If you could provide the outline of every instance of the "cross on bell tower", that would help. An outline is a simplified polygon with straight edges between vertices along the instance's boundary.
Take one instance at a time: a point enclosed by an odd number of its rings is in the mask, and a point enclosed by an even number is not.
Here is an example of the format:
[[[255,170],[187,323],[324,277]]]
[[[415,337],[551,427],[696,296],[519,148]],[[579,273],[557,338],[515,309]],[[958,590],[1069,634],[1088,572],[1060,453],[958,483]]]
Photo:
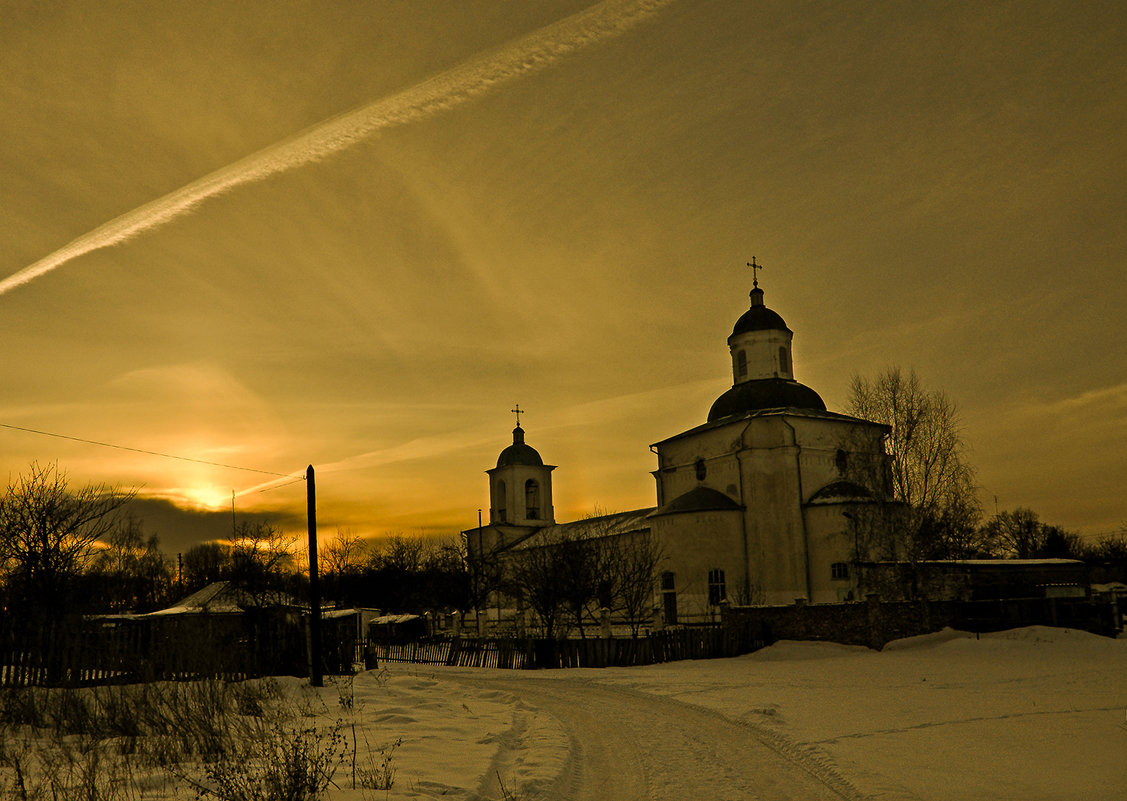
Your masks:
[[[752,261],[747,263],[747,266],[751,267],[753,271],[753,288],[758,288],[757,277],[757,270],[764,269],[762,265],[757,264],[754,255]]]

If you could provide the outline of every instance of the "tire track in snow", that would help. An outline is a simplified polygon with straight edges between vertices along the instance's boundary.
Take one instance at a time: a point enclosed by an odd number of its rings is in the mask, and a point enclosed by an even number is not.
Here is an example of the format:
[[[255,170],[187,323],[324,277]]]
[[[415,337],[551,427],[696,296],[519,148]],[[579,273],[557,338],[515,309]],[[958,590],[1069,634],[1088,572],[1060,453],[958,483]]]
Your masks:
[[[568,678],[547,679],[478,674],[449,676],[477,687],[496,687],[503,681],[505,691],[558,719],[572,743],[567,763],[544,797],[581,801],[585,799],[771,799],[860,799],[865,797],[835,769],[828,756],[814,748],[797,744],[779,734],[749,722],[733,720],[719,713],[670,698]]]

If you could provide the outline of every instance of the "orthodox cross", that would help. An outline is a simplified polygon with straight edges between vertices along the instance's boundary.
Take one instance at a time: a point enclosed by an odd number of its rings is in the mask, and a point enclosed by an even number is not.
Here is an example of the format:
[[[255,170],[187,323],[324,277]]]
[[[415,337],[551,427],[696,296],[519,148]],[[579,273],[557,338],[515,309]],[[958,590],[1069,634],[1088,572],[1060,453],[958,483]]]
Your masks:
[[[747,263],[747,266],[751,267],[753,271],[753,288],[758,288],[757,277],[757,269],[763,269],[763,265],[758,265],[756,262],[755,257],[753,257],[752,261]]]
[[[516,414],[516,419],[517,427],[520,428],[520,415],[522,412],[519,407],[519,403],[517,403],[512,411]]]

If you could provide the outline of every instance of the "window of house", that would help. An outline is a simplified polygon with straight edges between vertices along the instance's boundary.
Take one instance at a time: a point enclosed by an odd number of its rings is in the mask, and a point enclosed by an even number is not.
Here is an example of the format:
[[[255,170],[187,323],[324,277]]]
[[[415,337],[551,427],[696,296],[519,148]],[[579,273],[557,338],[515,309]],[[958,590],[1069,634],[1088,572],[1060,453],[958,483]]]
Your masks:
[[[791,371],[788,352],[786,346],[779,346],[779,370],[783,373],[788,373]]]
[[[844,562],[835,562],[831,564],[831,579],[836,580],[844,580],[849,578],[849,570],[848,563]]]
[[[526,519],[539,519],[540,515],[540,502],[539,485],[535,480],[529,479],[525,485],[525,495]]]
[[[708,571],[708,589],[709,605],[716,606],[727,600],[726,595],[725,574],[722,569],[712,569]]]
[[[675,574],[670,571],[662,572],[661,580],[663,615],[665,624],[674,626],[677,622],[677,606],[675,586]]]
[[[741,350],[737,352],[736,360],[737,378],[745,378],[747,374],[747,360],[746,353]]]

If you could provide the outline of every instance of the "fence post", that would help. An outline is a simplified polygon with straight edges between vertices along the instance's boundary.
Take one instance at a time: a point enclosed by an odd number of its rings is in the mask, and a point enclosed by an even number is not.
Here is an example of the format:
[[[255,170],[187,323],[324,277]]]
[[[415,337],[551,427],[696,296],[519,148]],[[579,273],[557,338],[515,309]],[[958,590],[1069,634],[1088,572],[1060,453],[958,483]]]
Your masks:
[[[869,640],[869,646],[875,650],[880,650],[885,643],[883,628],[882,612],[879,593],[868,593],[866,597]]]

